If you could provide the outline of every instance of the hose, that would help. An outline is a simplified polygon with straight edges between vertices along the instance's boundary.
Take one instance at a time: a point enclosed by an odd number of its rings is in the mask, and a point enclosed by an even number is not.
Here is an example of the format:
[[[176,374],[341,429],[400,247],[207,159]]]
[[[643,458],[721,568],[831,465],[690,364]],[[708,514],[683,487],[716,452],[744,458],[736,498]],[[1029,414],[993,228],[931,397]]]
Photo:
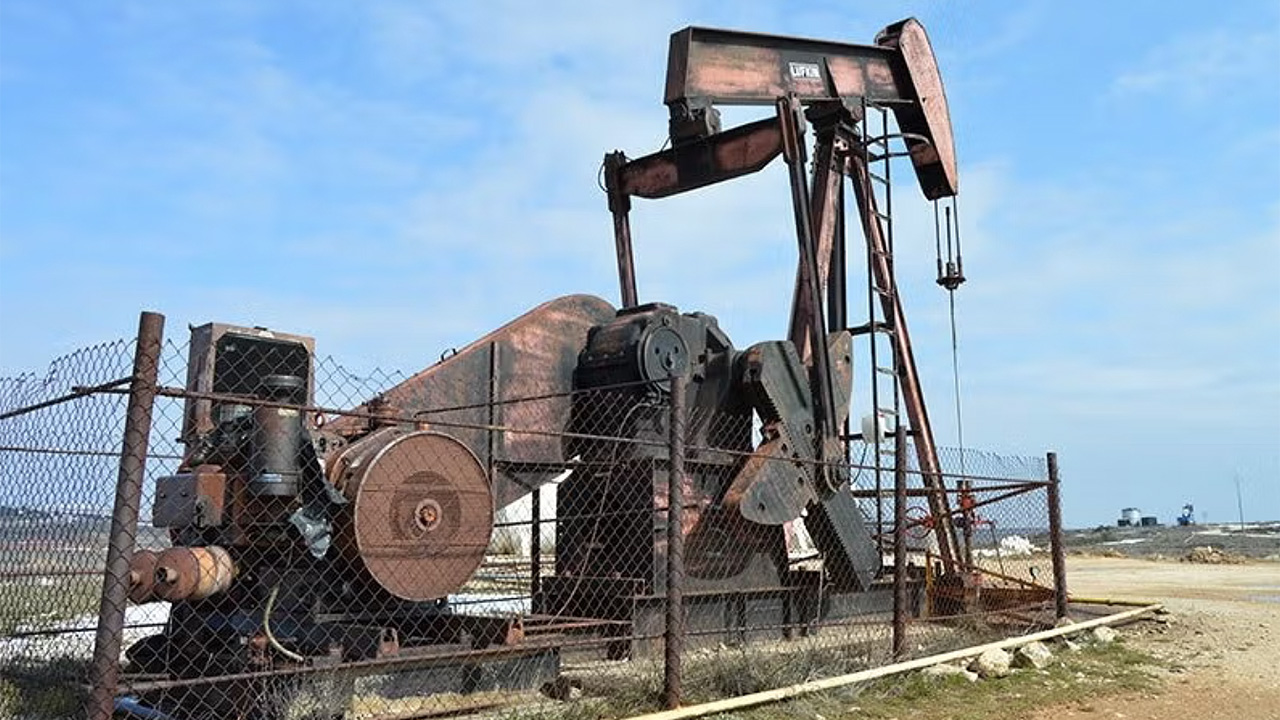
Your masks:
[[[301,655],[287,649],[280,644],[271,630],[270,619],[278,593],[279,585],[277,584],[271,589],[265,605],[262,625],[267,640],[270,646],[283,656],[298,663],[305,663],[305,658]]]

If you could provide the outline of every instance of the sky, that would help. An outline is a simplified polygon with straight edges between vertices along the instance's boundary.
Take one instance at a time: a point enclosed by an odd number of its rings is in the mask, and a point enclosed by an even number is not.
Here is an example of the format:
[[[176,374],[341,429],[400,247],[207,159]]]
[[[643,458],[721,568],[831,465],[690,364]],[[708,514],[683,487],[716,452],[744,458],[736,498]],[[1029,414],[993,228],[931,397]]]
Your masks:
[[[354,368],[418,369],[549,298],[582,291],[618,301],[610,218],[596,179],[603,152],[621,148],[635,157],[660,148],[667,132],[662,96],[668,34],[689,24],[870,43],[880,27],[912,15],[930,31],[948,94],[960,163],[960,224],[968,282],[956,294],[965,446],[1005,453],[1059,453],[1068,525],[1113,524],[1122,507],[1136,506],[1168,523],[1187,501],[1208,521],[1234,520],[1238,479],[1248,519],[1280,519],[1280,83],[1280,2],[1127,2],[597,2],[218,2],[0,0],[0,377],[42,371],[53,358],[90,344],[131,335],[142,308],[166,313],[170,337],[206,320],[261,326],[315,336],[318,350]],[[660,202],[637,201],[632,216],[640,297],[715,314],[738,347],[785,336],[795,265],[795,242],[785,172],[780,162],[755,176]],[[957,444],[946,293],[934,285],[933,214],[902,165],[894,197],[899,280],[939,444]],[[734,109],[725,125],[765,116],[767,110]]]

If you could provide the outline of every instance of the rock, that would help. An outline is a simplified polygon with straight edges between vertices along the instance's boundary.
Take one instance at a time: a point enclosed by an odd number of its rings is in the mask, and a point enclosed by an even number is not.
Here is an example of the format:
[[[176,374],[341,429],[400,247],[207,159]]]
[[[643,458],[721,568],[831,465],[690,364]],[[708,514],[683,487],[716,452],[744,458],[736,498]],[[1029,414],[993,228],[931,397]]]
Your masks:
[[[1000,649],[990,649],[980,655],[970,664],[969,669],[985,679],[1005,677],[1010,674],[1012,659],[1008,652]]]
[[[1194,548],[1182,557],[1182,562],[1209,564],[1244,564],[1249,560],[1241,555],[1216,549],[1211,546],[1201,546]]]
[[[1055,623],[1054,627],[1059,629],[1066,628],[1076,625],[1076,622],[1068,617],[1059,618]],[[1065,641],[1071,638],[1078,638],[1083,631],[1077,631],[1075,632],[1067,632],[1057,637]]]
[[[1064,647],[1070,652],[1078,652],[1081,648],[1081,646],[1071,640],[1064,640]]]
[[[975,682],[979,679],[977,674],[958,666],[945,663],[928,667],[922,671],[922,675],[933,678],[963,677],[970,682]]]
[[[560,676],[553,680],[545,683],[539,689],[542,694],[553,699],[563,701],[570,701],[579,699],[582,695],[582,690],[579,682]]]
[[[1116,641],[1118,637],[1118,633],[1110,627],[1104,626],[1100,626],[1093,629],[1091,633],[1092,640],[1101,644],[1107,644]]]
[[[1014,654],[1013,664],[1017,667],[1027,667],[1037,669],[1042,669],[1049,665],[1053,657],[1052,653],[1047,646],[1039,642],[1032,642],[1017,649]]]

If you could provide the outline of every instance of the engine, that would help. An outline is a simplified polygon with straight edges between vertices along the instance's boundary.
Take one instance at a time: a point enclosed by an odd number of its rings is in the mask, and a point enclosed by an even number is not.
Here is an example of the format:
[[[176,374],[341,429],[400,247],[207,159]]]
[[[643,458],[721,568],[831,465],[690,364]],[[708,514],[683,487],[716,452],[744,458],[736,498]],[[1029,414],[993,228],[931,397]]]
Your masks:
[[[131,647],[129,656],[139,670],[198,677],[208,668],[249,671],[319,656],[355,660],[394,655],[410,644],[486,643],[485,631],[460,620],[444,600],[471,577],[482,560],[493,528],[493,496],[485,469],[467,445],[449,435],[389,419],[386,412],[366,414],[360,423],[330,430],[312,406],[314,381],[311,339],[254,329],[209,324],[193,330],[183,437],[188,450],[177,474],[156,480],[152,525],[169,530],[171,548],[136,552],[131,563],[131,600],[172,602],[167,629]],[[233,716],[236,700],[214,696],[203,701]]]
[[[551,301],[354,408],[326,414],[316,406],[312,339],[215,323],[193,329],[182,440],[187,450],[177,473],[157,480],[151,523],[170,532],[171,548],[137,551],[131,563],[131,600],[173,604],[165,631],[135,644],[128,653],[137,671],[186,677],[296,667],[320,662],[405,658],[446,649],[520,644],[526,619],[455,602],[486,557],[498,509],[558,479],[554,571],[535,578],[524,616],[554,623],[557,617],[602,623],[601,633],[656,623],[665,586],[671,378],[687,377],[683,532],[687,588],[726,607],[746,601],[765,625],[794,623],[812,614],[812,594],[833,583],[790,568],[784,527],[805,512],[812,536],[849,590],[866,589],[880,562],[845,482],[827,491],[815,456],[822,446],[815,433],[806,372],[790,342],[762,343],[738,352],[713,317],[656,303],[618,311],[597,297],[570,296]],[[836,333],[828,347],[842,382],[848,382],[848,334]],[[522,650],[541,674],[555,673],[558,650]],[[614,658],[649,652],[644,640],[608,646]],[[200,700],[233,716],[243,700],[218,696]]]

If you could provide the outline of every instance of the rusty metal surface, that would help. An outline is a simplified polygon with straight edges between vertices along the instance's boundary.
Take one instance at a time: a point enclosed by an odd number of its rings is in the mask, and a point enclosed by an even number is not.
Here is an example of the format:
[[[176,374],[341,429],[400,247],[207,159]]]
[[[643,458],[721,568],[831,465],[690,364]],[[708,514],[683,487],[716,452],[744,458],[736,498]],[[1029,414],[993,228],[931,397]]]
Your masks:
[[[638,301],[629,218],[630,204],[630,192],[623,189],[622,171],[627,162],[625,154],[621,150],[606,154],[604,162],[604,175],[609,207],[614,222],[615,248],[619,276],[621,308],[628,308],[636,306]]]
[[[778,99],[775,106],[782,132],[784,157],[788,167],[799,256],[800,277],[806,286],[803,291],[807,296],[812,315],[806,334],[811,347],[816,348],[824,345],[826,323],[817,244],[812,214],[812,202],[805,173],[806,155],[802,139],[804,122],[798,99],[793,96]],[[834,415],[836,404],[829,358],[825,352],[810,352],[814,435],[816,441],[815,455],[819,461],[827,460],[826,440],[836,436],[840,422]],[[825,480],[828,467],[821,469]]]
[[[1066,578],[1065,548],[1063,542],[1061,507],[1060,482],[1057,455],[1054,451],[1046,454],[1049,479],[1048,490],[1048,517],[1051,554],[1053,570],[1055,609],[1056,617],[1063,618],[1067,616],[1068,592]]]
[[[217,466],[201,465],[189,473],[159,478],[156,482],[156,487],[152,510],[152,526],[157,527],[181,527],[189,525],[202,528],[222,525],[227,489],[226,476]]]
[[[684,460],[685,456],[686,415],[685,402],[687,378],[681,374],[671,377],[669,417],[669,451],[667,511],[667,559],[666,610],[664,637],[664,704],[668,709],[680,706],[682,695],[682,658],[684,647],[684,618],[683,597],[685,581],[684,551],[685,529],[683,519],[686,477]]]
[[[205,599],[228,589],[234,578],[235,569],[230,556],[225,549],[217,546],[201,547],[171,547],[159,553],[155,561],[153,593],[159,599],[171,601]]]
[[[838,473],[818,462],[817,449],[820,443],[825,446],[825,458],[833,460],[841,455],[840,439],[816,437],[812,419],[812,401],[809,378],[790,342],[765,342],[748,348],[738,361],[743,377],[742,388],[751,399],[761,423],[761,441],[742,464],[722,500],[723,505],[757,524],[776,525],[794,520],[810,504],[826,498],[836,491],[848,492]],[[850,335],[844,331],[828,334],[827,353],[837,400],[832,410],[834,423],[842,424],[847,417],[852,375]]]
[[[350,504],[350,521],[337,536],[345,558],[358,559],[358,563],[381,588],[404,600],[424,601],[443,597],[459,588],[480,565],[492,531],[493,500],[484,469],[471,450],[453,437],[431,432],[408,432],[398,428],[386,428],[348,447],[335,461],[329,471],[330,481],[343,492]]]
[[[906,439],[903,429],[900,425],[895,432],[894,514],[893,553],[893,607],[892,630],[892,654],[897,659],[902,658],[906,651],[906,633],[908,606],[907,589],[907,485],[906,460]]]
[[[254,338],[261,338],[301,344],[310,356],[314,356],[314,339],[310,337],[277,332],[259,328],[252,328],[223,323],[208,323],[191,328],[186,385],[188,390],[206,393],[219,392],[215,371],[215,360],[216,348],[220,340],[228,334]],[[191,443],[196,437],[210,432],[216,423],[211,414],[213,402],[193,398],[185,406],[181,436],[184,442]],[[307,402],[314,398],[314,380],[308,372]]]
[[[885,28],[875,39],[878,45],[897,49],[901,54],[900,84],[911,88],[910,94],[917,102],[893,106],[900,128],[908,136],[904,137],[923,193],[930,200],[953,196],[958,193],[958,169],[948,105],[936,59],[924,27],[914,19],[908,19]],[[923,139],[910,136],[914,134],[922,135]]]
[[[588,295],[570,295],[546,302],[383,393],[383,400],[429,425],[434,421],[473,426],[468,428],[453,426],[446,430],[474,452],[484,468],[490,463],[490,405],[498,404],[500,426],[524,428],[562,428],[567,425],[570,411],[573,372],[590,328],[613,320],[615,308],[603,299]],[[499,432],[493,443],[497,462],[556,465],[565,463],[562,438],[550,433],[508,432]],[[501,466],[492,481],[495,507],[500,508],[527,494],[530,490],[555,475],[547,472],[533,477]],[[339,433],[362,434],[368,423],[354,415],[330,421],[325,430]],[[491,390],[488,381],[492,353],[496,351],[500,382]],[[356,415],[369,411],[368,403],[354,408]]]
[[[620,168],[618,187],[622,194],[652,199],[661,198],[754,173],[764,168],[783,152],[780,129],[776,119],[769,118],[724,131],[694,143],[690,143],[632,160]]]
[[[821,469],[815,462],[816,449],[808,373],[801,363],[792,343],[775,341],[756,344],[744,351],[738,363],[742,369],[744,394],[748,394],[760,414],[761,440],[738,470],[721,503],[753,523],[764,525],[779,525],[799,517],[804,508],[818,499],[823,484],[815,477]],[[787,461],[797,459],[796,466]]]
[[[791,93],[804,102],[841,99],[831,93],[831,81],[836,78],[839,86],[877,100],[898,100],[904,98],[895,81],[892,66],[898,54],[890,48],[690,26],[671,35],[665,98],[667,105],[695,98],[718,104],[768,104]]]
[[[165,318],[157,313],[143,312],[140,317],[118,473],[108,541],[106,565],[92,659],[89,670],[90,693],[85,706],[87,716],[92,720],[110,720],[119,677],[125,607],[131,584],[129,562],[136,543],[139,512],[150,436]]]
[[[863,100],[891,105],[905,135],[923,193],[931,199],[955,195],[958,189],[957,165],[948,108],[935,57],[923,26],[912,17],[889,26],[880,32],[872,46],[696,27],[684,28],[671,36],[664,101],[676,115],[688,106],[729,105],[766,105],[791,94],[804,104],[839,101],[851,107]]]
[[[853,117],[843,107],[811,107],[806,114],[814,124],[817,137],[811,198],[811,210],[820,295],[826,295],[829,315],[834,308],[842,315],[845,305],[835,301],[844,294],[845,267],[836,260],[844,256],[845,247],[843,234],[840,230],[844,172],[852,145],[853,133],[852,127]],[[809,362],[812,356],[812,326],[818,317],[807,289],[806,265],[799,264],[794,287],[788,337],[796,346],[802,360]],[[830,327],[844,329],[842,323]]]
[[[155,581],[155,575],[158,553],[151,550],[143,549],[135,552],[129,561],[129,571],[130,587],[128,597],[132,603],[143,603],[151,600]]]

